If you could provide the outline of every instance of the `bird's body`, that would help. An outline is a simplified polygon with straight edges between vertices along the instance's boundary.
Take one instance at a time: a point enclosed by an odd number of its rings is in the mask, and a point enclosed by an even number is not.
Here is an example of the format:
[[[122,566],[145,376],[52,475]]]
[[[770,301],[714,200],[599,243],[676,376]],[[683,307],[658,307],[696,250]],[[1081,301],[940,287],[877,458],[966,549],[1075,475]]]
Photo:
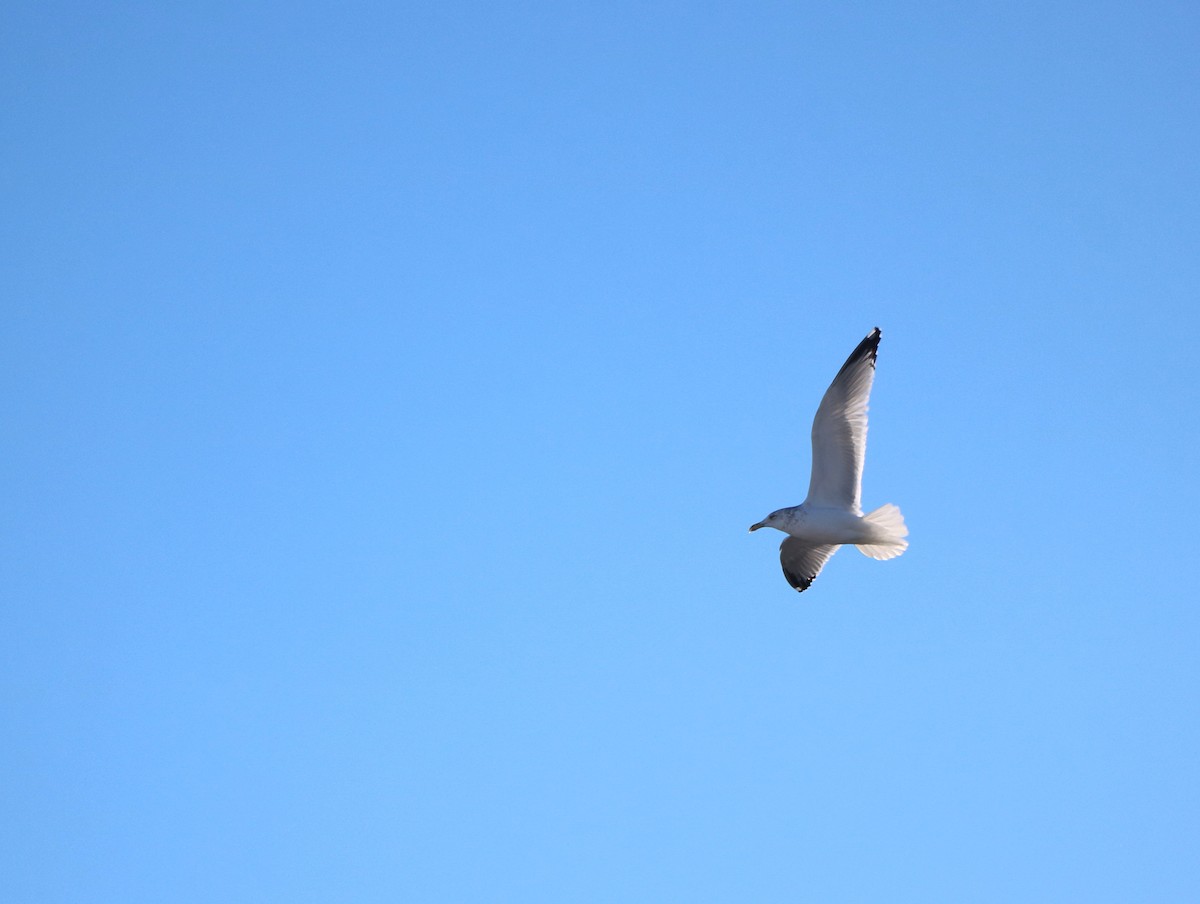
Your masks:
[[[794,507],[782,509],[775,513],[778,517],[777,521],[766,525],[782,530],[790,536],[814,544],[829,544],[838,545],[866,543],[886,538],[872,525],[861,516],[844,509],[828,507],[818,507],[803,504]]]
[[[889,503],[863,516],[860,504],[861,484],[867,426],[867,406],[874,375],[876,356],[881,334],[878,327],[863,340],[847,360],[824,395],[812,427],[813,464],[808,496],[802,505],[777,510],[749,530],[771,527],[788,534],[780,548],[781,563],[788,582],[799,591],[807,589],[839,545],[855,545],[864,555],[881,560],[901,555],[907,547],[907,529],[899,509]]]

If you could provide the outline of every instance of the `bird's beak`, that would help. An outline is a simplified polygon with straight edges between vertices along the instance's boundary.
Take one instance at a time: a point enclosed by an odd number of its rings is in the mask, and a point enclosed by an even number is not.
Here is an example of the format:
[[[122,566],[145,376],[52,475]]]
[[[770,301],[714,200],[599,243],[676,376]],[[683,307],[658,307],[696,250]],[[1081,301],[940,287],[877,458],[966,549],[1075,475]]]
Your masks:
[[[752,532],[763,527],[766,522],[759,522],[750,526],[749,531]]]

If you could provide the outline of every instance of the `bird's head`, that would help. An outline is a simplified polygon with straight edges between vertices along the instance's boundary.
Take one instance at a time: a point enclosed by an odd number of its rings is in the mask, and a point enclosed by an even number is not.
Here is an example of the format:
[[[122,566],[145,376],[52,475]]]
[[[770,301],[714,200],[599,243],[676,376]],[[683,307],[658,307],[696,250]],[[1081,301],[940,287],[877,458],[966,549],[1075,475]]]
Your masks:
[[[777,529],[784,529],[780,526],[782,519],[782,510],[777,510],[769,515],[761,521],[750,526],[749,531],[753,532],[761,528],[768,527],[773,527]]]

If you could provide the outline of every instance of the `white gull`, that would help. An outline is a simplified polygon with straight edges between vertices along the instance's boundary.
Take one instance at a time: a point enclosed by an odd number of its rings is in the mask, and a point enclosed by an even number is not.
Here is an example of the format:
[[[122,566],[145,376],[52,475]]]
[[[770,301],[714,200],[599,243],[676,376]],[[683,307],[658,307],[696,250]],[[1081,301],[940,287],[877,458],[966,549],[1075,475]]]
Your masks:
[[[801,505],[777,510],[748,529],[771,527],[788,534],[779,548],[783,572],[790,585],[801,592],[808,588],[839,545],[853,544],[867,557],[884,560],[901,555],[907,547],[908,531],[899,508],[889,502],[864,516],[860,505],[861,481],[866,445],[868,400],[874,377],[876,357],[882,332],[876,327],[853,351],[828,388],[815,415],[812,430],[812,470],[808,496]]]

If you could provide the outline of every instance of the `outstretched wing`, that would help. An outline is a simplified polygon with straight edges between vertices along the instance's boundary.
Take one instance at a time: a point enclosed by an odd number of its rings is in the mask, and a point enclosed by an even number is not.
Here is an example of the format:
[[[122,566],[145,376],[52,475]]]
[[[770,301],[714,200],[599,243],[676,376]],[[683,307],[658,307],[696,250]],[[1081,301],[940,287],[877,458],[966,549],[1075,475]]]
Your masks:
[[[817,576],[825,564],[837,549],[836,545],[811,545],[789,535],[782,543],[780,549],[780,556],[783,572],[789,584],[799,592],[806,590]]]
[[[812,474],[806,504],[847,509],[861,515],[860,497],[862,473],[866,443],[868,400],[874,377],[876,355],[882,332],[876,327],[857,347],[846,361],[825,393],[814,419],[812,429]]]

